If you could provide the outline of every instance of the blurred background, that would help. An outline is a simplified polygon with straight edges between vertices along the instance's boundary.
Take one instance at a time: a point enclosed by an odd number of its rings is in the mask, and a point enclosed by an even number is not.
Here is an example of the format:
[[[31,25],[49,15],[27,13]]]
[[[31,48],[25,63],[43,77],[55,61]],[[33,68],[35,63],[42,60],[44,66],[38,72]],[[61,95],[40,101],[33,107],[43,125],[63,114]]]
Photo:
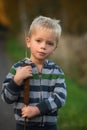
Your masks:
[[[33,19],[37,16],[42,15],[47,16],[53,18],[59,19],[62,27],[62,34],[58,47],[55,52],[53,56],[51,56],[51,60],[52,58],[58,65],[62,67],[62,68],[65,73],[66,82],[67,86],[67,98],[66,105],[61,109],[59,111],[58,123],[60,130],[87,130],[87,110],[86,112],[87,104],[87,51],[87,1],[85,0],[43,0],[45,1],[39,0],[38,1],[32,0],[0,0],[0,72],[1,70],[0,77],[0,87],[2,82],[9,70],[12,64],[17,61],[23,59],[26,55],[26,51],[25,38],[29,29],[29,27]],[[0,98],[0,111],[2,115],[2,118],[0,118],[0,129],[3,130],[6,128],[13,130],[15,130],[15,124],[13,112],[12,107],[4,103],[3,103]],[[5,125],[6,121],[8,121],[7,125]],[[29,53],[28,51],[28,55],[29,57]]]

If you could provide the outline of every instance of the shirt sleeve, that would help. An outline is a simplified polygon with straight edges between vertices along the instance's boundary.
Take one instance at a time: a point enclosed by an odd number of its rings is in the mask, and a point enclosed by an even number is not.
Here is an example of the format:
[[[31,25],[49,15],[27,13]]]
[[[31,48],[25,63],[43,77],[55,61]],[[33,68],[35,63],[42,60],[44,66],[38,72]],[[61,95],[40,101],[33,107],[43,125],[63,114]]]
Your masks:
[[[1,96],[2,100],[9,104],[11,104],[17,100],[19,95],[19,92],[21,87],[16,84],[13,79],[14,76],[16,72],[16,70],[14,66],[11,67],[13,68],[11,68],[9,73],[7,75],[3,83],[2,82],[2,87]]]

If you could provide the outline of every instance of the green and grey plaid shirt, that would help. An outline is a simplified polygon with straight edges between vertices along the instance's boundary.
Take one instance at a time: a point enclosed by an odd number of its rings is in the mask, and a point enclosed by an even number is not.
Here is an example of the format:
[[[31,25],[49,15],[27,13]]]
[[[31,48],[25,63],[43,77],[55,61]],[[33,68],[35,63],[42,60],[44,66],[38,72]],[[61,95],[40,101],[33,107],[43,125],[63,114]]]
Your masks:
[[[30,66],[31,64],[32,68],[32,73],[33,75],[31,79],[30,77],[30,88],[29,101],[29,105],[37,106],[39,109],[41,113],[40,115],[26,120],[28,124],[29,122],[34,123],[40,123],[42,122],[48,124],[56,124],[57,122],[58,109],[62,107],[65,103],[66,99],[66,86],[64,76],[64,74],[60,68],[54,62],[47,60],[46,60],[42,70],[42,74],[40,75],[38,74],[38,70],[35,64],[33,63],[28,59],[25,59],[13,65],[5,79],[2,86],[2,90],[1,95],[3,100],[9,104],[15,103],[14,104],[14,110],[15,118],[17,122],[22,123],[24,122],[24,120],[21,116],[21,109],[24,105],[23,91],[24,89],[24,81],[19,87],[13,80],[14,76],[18,67],[23,67],[24,63],[28,60]]]

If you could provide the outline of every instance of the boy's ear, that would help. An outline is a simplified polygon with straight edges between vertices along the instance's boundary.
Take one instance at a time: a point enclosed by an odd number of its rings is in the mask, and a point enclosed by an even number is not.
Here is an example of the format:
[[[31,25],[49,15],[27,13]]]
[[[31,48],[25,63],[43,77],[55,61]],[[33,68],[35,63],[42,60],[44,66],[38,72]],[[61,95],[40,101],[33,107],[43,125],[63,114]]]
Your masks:
[[[30,47],[30,38],[28,37],[26,37],[26,44],[29,49]]]

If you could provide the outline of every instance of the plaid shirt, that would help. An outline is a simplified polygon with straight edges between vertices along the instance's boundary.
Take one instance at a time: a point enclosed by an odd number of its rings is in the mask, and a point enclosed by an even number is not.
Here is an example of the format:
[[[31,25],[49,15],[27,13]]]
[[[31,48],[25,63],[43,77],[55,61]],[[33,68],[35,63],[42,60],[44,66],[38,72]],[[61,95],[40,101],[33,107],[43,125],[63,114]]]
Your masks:
[[[15,74],[17,69],[20,67],[23,67],[24,63],[27,61],[30,63],[28,64],[32,66],[32,72],[33,76],[30,79],[30,88],[29,101],[29,105],[36,106],[39,108],[41,114],[38,116],[26,120],[28,124],[29,122],[34,123],[43,123],[41,122],[48,124],[56,124],[57,122],[58,109],[62,107],[65,103],[66,99],[66,86],[64,77],[64,73],[62,71],[59,66],[57,66],[54,62],[47,60],[46,60],[42,70],[42,72],[39,76],[38,71],[38,70],[35,64],[33,63],[28,59],[24,59],[13,65],[5,79],[2,86],[2,90],[1,95],[3,100],[9,104],[15,103],[14,104],[14,110],[15,118],[17,122],[22,123],[24,122],[24,120],[21,115],[21,109],[24,105],[23,91],[24,89],[24,83],[23,81],[19,87],[13,80]]]

